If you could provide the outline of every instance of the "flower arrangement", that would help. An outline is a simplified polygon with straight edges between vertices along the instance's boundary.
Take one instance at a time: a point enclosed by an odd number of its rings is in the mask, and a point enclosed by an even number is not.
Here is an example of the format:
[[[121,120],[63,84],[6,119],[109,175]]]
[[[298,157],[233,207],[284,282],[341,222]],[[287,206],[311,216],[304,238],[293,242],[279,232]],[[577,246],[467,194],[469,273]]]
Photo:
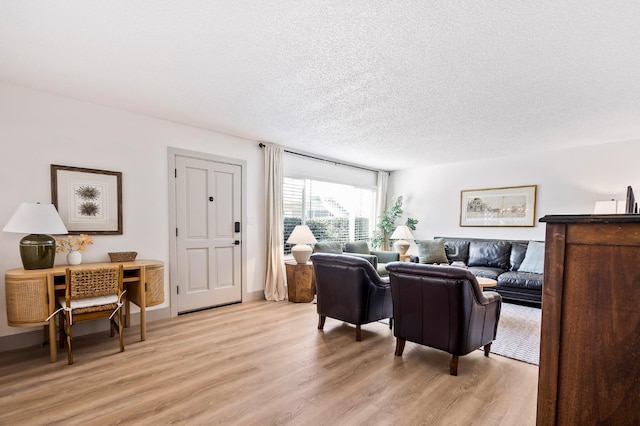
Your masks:
[[[56,252],[77,251],[84,251],[88,245],[93,244],[93,238],[85,234],[81,234],[76,237],[69,235],[65,238],[56,239]]]

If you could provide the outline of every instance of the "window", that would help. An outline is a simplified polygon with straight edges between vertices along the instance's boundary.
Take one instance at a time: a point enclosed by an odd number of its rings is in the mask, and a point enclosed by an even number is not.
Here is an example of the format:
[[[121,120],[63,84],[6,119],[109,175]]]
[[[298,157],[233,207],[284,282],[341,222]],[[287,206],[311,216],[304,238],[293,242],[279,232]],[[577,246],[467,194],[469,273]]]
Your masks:
[[[318,241],[338,241],[343,244],[349,241],[363,240],[370,241],[375,225],[375,204],[376,190],[310,179],[284,177],[283,185],[284,231],[285,242],[297,224],[307,224]],[[289,254],[291,246],[285,243],[285,254]]]

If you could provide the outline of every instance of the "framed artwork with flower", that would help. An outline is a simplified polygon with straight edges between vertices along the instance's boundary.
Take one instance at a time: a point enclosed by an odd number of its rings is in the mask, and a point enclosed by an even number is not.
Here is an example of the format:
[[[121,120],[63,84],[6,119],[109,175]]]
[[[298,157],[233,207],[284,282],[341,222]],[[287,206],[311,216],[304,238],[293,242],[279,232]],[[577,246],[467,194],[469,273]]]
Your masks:
[[[52,202],[55,206],[70,234],[90,234],[119,235],[123,234],[122,225],[122,173],[118,172],[58,165],[51,165],[51,184]]]

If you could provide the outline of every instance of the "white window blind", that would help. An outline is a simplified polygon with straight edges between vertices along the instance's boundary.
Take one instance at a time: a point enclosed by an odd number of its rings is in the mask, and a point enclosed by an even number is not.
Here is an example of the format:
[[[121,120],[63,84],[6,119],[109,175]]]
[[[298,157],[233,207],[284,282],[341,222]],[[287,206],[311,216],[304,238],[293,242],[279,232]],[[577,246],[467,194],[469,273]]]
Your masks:
[[[285,242],[297,224],[307,224],[318,241],[337,241],[343,244],[349,241],[363,240],[370,241],[375,224],[375,190],[330,182],[308,179],[285,177],[283,184],[283,196],[285,221],[284,226]],[[285,244],[285,254],[290,253],[290,246]]]

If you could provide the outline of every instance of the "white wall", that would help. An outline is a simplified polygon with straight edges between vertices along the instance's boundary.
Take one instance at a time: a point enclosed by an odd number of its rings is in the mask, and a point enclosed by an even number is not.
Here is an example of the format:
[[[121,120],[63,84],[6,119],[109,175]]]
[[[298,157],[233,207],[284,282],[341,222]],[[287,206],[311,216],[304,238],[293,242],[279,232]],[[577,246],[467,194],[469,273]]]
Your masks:
[[[436,236],[449,236],[545,240],[545,224],[537,222],[539,218],[551,214],[592,214],[596,200],[625,199],[627,185],[634,186],[636,194],[640,191],[640,139],[565,150],[560,150],[539,154],[530,154],[526,156],[498,158],[491,160],[442,165],[394,172],[390,175],[389,197],[403,195],[404,218],[411,217],[420,220],[413,236],[417,239],[430,239]],[[535,227],[459,227],[460,190],[516,186],[537,185]]]
[[[247,233],[242,240],[247,246],[247,292],[263,291],[265,265],[264,246],[263,154],[257,142],[134,114],[118,110],[0,83],[0,136],[2,165],[0,169],[0,187],[2,198],[0,205],[0,228],[4,226],[21,202],[51,202],[50,183],[50,164],[119,171],[123,173],[123,235],[111,236],[94,235],[94,244],[83,253],[84,261],[108,261],[107,252],[137,250],[139,259],[155,259],[164,261],[168,269],[169,258],[167,148],[173,147],[239,159],[247,161],[247,203],[246,207]],[[0,232],[0,273],[3,278],[5,270],[22,266],[17,243],[25,235]],[[0,336],[31,331],[35,328],[14,328],[7,325],[4,289],[4,280],[0,279]],[[166,303],[151,310],[168,306],[168,271],[165,271]],[[56,256],[56,264],[66,264],[63,253]]]
[[[124,234],[117,236],[94,236],[95,244],[83,254],[86,262],[108,260],[107,252],[133,250],[139,252],[139,258],[161,259],[167,265],[169,256],[167,150],[168,146],[245,160],[247,164],[247,233],[243,240],[247,247],[247,292],[255,292],[264,289],[264,246],[263,156],[256,141],[230,136],[0,83],[0,195],[0,227],[5,225],[21,201],[50,202],[50,164],[56,164],[119,171],[123,173]],[[544,225],[537,222],[545,214],[591,213],[595,201],[624,197],[627,185],[633,185],[640,193],[640,174],[637,164],[640,157],[640,140],[541,154],[399,171],[390,175],[389,196],[403,195],[405,215],[419,219],[416,238],[431,238],[435,235],[531,239],[544,239]],[[538,184],[536,227],[531,228],[459,228],[460,190]],[[0,232],[0,274],[11,268],[21,267],[17,243],[23,235]],[[0,337],[36,330],[32,328],[14,328],[7,325],[4,298],[4,280],[0,279]],[[56,264],[66,263],[62,255],[57,255]],[[169,284],[167,271],[164,284],[168,293]],[[167,307],[169,298],[166,303],[152,309]]]

